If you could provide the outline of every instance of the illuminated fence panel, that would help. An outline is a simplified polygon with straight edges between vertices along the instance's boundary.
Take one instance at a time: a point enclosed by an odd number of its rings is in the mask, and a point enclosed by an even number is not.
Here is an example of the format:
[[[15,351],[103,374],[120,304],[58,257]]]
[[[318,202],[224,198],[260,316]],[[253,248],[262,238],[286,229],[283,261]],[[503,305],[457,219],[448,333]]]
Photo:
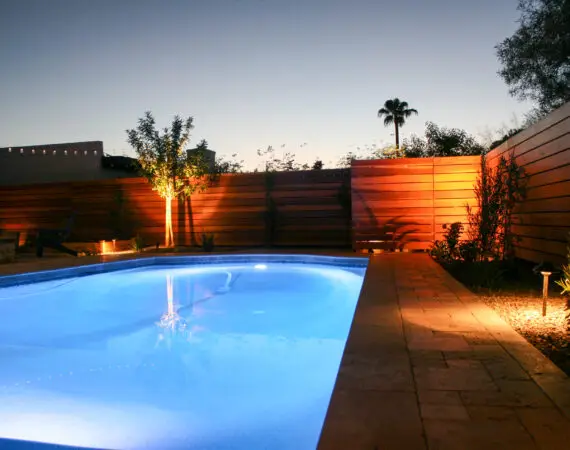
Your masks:
[[[473,205],[475,201],[473,187],[477,177],[480,163],[479,157],[452,157],[448,158],[410,158],[387,160],[354,161],[351,165],[353,249],[418,250],[427,250],[435,239],[441,239],[444,231],[443,226],[455,222],[467,223],[466,204]]]
[[[273,174],[270,181],[264,173],[224,175],[204,193],[195,195],[188,199],[173,203],[173,220],[176,242],[181,245],[200,245],[202,233],[214,233],[216,245],[231,246],[293,245],[298,246],[350,246],[350,211],[339,205],[339,193],[342,186],[351,183],[349,170],[330,170],[281,173]],[[147,244],[162,243],[164,238],[164,203],[143,178],[122,178],[117,179],[81,182],[0,187],[0,230],[21,231],[21,243],[39,228],[60,228],[73,214],[74,223],[70,240],[76,242],[98,242],[102,240],[129,239],[139,234]],[[270,221],[274,223],[274,233],[268,238],[267,228]],[[272,213],[268,214],[268,197],[274,206]]]
[[[566,261],[567,241],[570,230],[570,103],[567,103],[544,119],[513,137],[488,154],[488,160],[491,165],[495,165],[501,155],[508,157],[513,153],[517,162],[525,171],[528,177],[527,198],[516,207],[514,218],[517,224],[512,228],[516,236],[515,245],[515,254],[521,258],[537,262],[546,261],[561,263]]]

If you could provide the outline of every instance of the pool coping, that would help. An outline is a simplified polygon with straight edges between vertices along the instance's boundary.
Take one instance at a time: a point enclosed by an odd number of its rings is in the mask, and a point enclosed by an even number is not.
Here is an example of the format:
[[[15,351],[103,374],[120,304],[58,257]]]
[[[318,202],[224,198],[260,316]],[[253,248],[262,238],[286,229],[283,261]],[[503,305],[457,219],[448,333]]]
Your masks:
[[[14,273],[0,274],[0,288],[56,280],[81,276],[86,276],[152,266],[200,265],[240,263],[279,263],[318,264],[342,267],[355,267],[366,268],[369,257],[356,254],[349,255],[293,251],[256,252],[233,252],[209,254],[181,253],[149,254],[139,254],[117,257],[105,257],[73,259],[68,258],[50,261],[51,264],[43,264],[37,265],[32,262],[19,264],[22,270]],[[84,259],[84,264],[76,264]]]

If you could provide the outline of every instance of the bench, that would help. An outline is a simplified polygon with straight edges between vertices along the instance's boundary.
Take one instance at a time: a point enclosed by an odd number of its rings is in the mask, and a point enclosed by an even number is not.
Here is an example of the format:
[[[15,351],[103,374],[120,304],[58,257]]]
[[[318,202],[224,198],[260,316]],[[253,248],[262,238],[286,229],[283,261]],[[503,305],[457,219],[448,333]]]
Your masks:
[[[78,252],[63,245],[63,244],[70,235],[74,220],[74,216],[73,215],[68,218],[65,228],[59,229],[38,229],[36,237],[36,257],[43,257],[44,248],[51,248],[74,256],[78,256]]]

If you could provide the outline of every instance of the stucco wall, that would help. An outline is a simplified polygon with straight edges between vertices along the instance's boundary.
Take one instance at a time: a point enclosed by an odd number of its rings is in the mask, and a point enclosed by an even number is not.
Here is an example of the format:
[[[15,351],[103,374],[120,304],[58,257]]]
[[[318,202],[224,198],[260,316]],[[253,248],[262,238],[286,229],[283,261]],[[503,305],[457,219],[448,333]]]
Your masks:
[[[103,141],[98,141],[83,142],[0,148],[0,185],[12,185],[57,182],[92,180],[111,178],[118,178],[122,176],[133,176],[114,170],[102,169],[101,164],[101,158],[103,154]]]

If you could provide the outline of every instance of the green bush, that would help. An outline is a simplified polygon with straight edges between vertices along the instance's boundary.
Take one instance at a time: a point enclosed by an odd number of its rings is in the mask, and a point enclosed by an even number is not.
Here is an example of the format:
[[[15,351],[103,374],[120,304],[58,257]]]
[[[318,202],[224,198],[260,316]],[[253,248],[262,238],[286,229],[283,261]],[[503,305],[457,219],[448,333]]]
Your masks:
[[[460,239],[463,229],[463,225],[459,222],[455,222],[448,227],[446,223],[443,227],[446,230],[443,241],[435,241],[429,252],[432,257],[441,262],[449,263],[460,258],[460,250],[461,246]]]
[[[215,237],[213,233],[202,233],[201,238],[202,243],[201,241],[202,250],[205,252],[211,252],[214,250],[215,246]]]
[[[137,233],[136,237],[133,237],[130,242],[131,249],[136,252],[139,253],[143,250],[145,245],[143,240],[141,236]]]

